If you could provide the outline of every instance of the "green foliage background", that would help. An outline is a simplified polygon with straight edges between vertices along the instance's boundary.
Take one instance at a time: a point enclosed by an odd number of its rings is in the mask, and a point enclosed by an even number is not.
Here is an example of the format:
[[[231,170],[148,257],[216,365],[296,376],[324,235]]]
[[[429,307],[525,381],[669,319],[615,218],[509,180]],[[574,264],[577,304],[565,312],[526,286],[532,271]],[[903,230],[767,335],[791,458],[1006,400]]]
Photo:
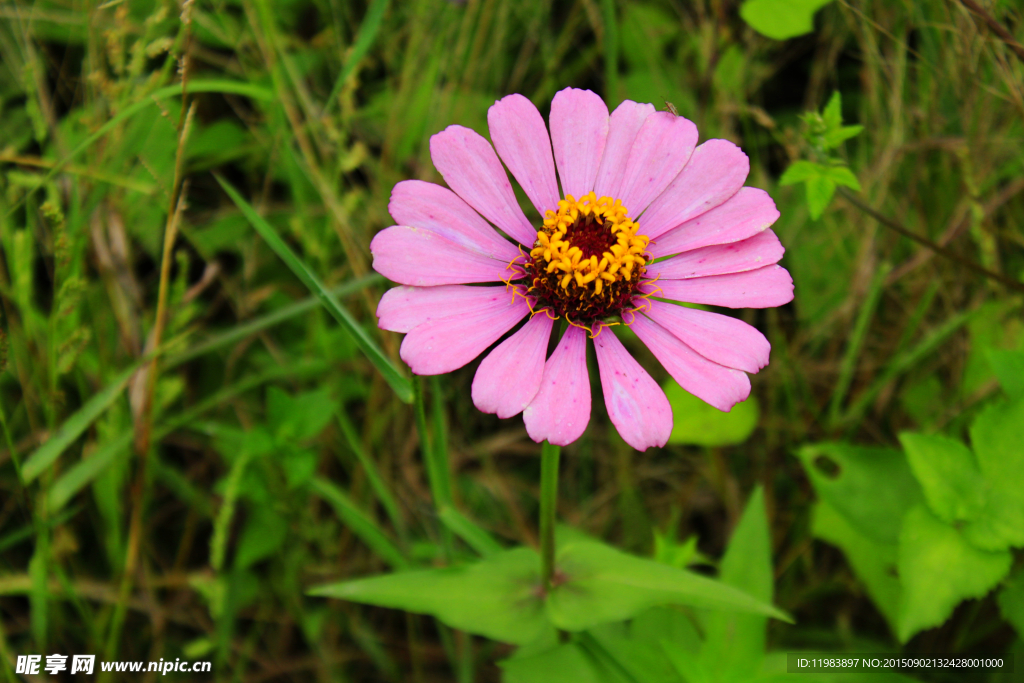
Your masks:
[[[0,5],[0,583],[0,675],[13,682],[17,654],[94,653],[105,660],[209,659],[217,681],[732,681],[785,679],[784,652],[1024,653],[1024,507],[1024,334],[1020,296],[1024,259],[1024,64],[991,26],[957,0],[747,0],[369,0],[199,0],[195,2],[42,0]],[[736,312],[772,341],[771,364],[753,379],[753,399],[724,417],[668,383],[678,423],[668,447],[637,454],[620,441],[596,396],[591,424],[582,440],[564,450],[558,513],[578,550],[597,539],[676,569],[690,567],[790,614],[796,623],[694,608],[655,607],[621,623],[582,626],[570,641],[500,637],[521,649],[443,625],[460,604],[431,602],[429,590],[383,602],[361,576],[518,556],[537,543],[538,454],[520,422],[480,414],[468,399],[475,363],[447,376],[411,384],[397,354],[399,336],[377,330],[373,310],[387,284],[369,268],[368,241],[386,226],[389,190],[406,177],[440,181],[429,160],[428,136],[455,122],[486,134],[486,108],[505,93],[522,92],[546,114],[553,94],[566,86],[591,88],[613,107],[624,98],[673,107],[698,125],[702,139],[728,137],[751,156],[749,183],[772,193],[797,299],[781,309]],[[1000,0],[979,5],[1024,43],[1020,5]],[[485,561],[451,593],[473,608],[473,590],[493,589]],[[1014,681],[1008,674],[915,672],[918,680]],[[621,339],[661,383],[667,378],[641,343],[624,333]],[[879,222],[870,211],[947,250],[942,255]],[[348,586],[331,600],[307,592],[326,584]],[[441,619],[355,603],[400,605]],[[618,553],[608,571],[637,561]]]

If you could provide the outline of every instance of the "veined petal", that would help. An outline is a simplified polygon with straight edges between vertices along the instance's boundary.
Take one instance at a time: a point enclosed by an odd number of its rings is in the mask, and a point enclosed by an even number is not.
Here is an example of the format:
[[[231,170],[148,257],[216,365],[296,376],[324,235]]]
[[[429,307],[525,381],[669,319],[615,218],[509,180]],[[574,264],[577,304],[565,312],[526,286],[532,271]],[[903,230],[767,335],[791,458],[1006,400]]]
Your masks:
[[[661,279],[686,279],[749,271],[777,263],[782,257],[785,251],[774,232],[770,230],[766,230],[756,235],[738,242],[705,247],[683,253],[663,261],[652,263],[647,269],[647,277],[652,278],[659,275]]]
[[[771,226],[780,215],[771,197],[763,190],[751,187],[743,187],[733,196],[719,206],[704,213],[663,234],[649,245],[649,252],[656,258],[684,252],[711,245],[733,243],[755,235]]]
[[[740,320],[719,314],[657,301],[644,302],[644,314],[667,330],[699,354],[718,364],[755,374],[769,363],[770,343],[758,330]]]
[[[491,138],[499,155],[542,216],[548,210],[557,210],[559,196],[554,164],[548,132],[542,117],[531,101],[519,94],[512,94],[503,98],[490,107],[488,114],[488,124]]]
[[[405,226],[392,226],[378,233],[371,242],[370,249],[373,256],[373,268],[392,281],[407,285],[424,286],[492,282],[521,277],[520,271],[509,268],[509,264],[467,249],[430,230]]]
[[[648,347],[669,373],[685,390],[726,413],[735,405],[749,396],[750,388],[749,378],[744,372],[723,366],[708,360],[696,352],[663,327],[641,315],[636,314],[630,327]]]
[[[736,145],[725,140],[713,139],[698,146],[683,169],[662,194],[655,199],[641,219],[642,233],[653,239],[691,219],[698,216],[723,203],[741,188],[749,171],[749,159]]]
[[[784,305],[793,299],[793,281],[787,270],[777,264],[760,269],[739,273],[682,280],[661,280],[653,285],[642,285],[641,289],[647,292],[660,289],[659,297],[682,302],[721,306],[731,308],[766,308]]]
[[[652,446],[661,447],[665,445],[672,430],[673,422],[671,407],[662,389],[628,352],[614,335],[610,328],[604,328],[594,339],[603,393],[610,420],[626,443],[641,452]]]
[[[455,315],[472,313],[491,308],[511,298],[512,293],[506,286],[486,287],[459,285],[445,285],[447,286],[419,287],[397,286],[384,293],[377,308],[378,326],[382,329],[401,333],[405,333],[426,322]]]
[[[450,190],[436,184],[418,180],[406,180],[396,184],[392,192],[388,210],[398,225],[406,225],[433,231],[466,248],[508,263],[519,255],[518,248],[502,237],[463,200]]]
[[[591,91],[568,88],[556,93],[552,101],[549,119],[553,149],[563,193],[579,199],[593,190],[609,133],[609,113],[606,105],[600,97]]]
[[[691,121],[670,112],[655,112],[646,118],[634,141],[627,160],[617,195],[628,210],[630,216],[636,218],[659,196],[680,173],[693,153],[698,137],[697,128]]]
[[[467,364],[503,335],[530,312],[525,299],[521,296],[512,297],[510,292],[509,297],[487,308],[425,322],[412,329],[405,337],[400,348],[400,356],[410,367],[416,375],[435,375],[450,372]]]
[[[656,110],[652,104],[641,104],[626,99],[611,114],[609,125],[609,132],[594,188],[597,196],[620,197],[619,191],[632,146],[644,122]],[[629,210],[633,208],[626,205]]]
[[[515,333],[495,348],[480,364],[473,380],[471,393],[474,404],[483,412],[495,414],[500,418],[507,418],[522,412],[537,394],[543,375],[548,344],[553,322],[547,314],[540,312]]]
[[[590,419],[591,407],[591,394],[586,363],[586,332],[579,327],[569,326],[552,355],[545,364],[540,390],[523,412],[525,426],[530,437],[537,442],[548,440],[551,444],[563,446],[570,444],[582,435]]]
[[[532,246],[536,239],[536,231],[526,218],[515,197],[512,187],[497,155],[488,141],[475,132],[462,126],[452,125],[430,138],[431,160],[448,185],[464,200],[484,217],[513,238],[525,245]]]

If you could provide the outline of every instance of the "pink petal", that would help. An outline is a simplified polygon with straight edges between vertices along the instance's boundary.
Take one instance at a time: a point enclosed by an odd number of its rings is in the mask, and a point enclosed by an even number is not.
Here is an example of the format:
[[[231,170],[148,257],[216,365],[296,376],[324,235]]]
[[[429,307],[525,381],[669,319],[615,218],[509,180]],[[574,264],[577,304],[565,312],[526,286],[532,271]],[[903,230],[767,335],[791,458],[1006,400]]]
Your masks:
[[[392,281],[408,285],[425,286],[503,281],[507,279],[521,277],[521,271],[510,268],[508,263],[485,256],[461,246],[430,230],[405,226],[392,226],[378,233],[371,242],[370,249],[373,256],[373,268]]]
[[[526,218],[515,197],[512,187],[497,155],[486,139],[470,129],[455,124],[430,138],[431,160],[446,182],[458,195],[483,216],[510,236],[525,245],[532,246],[536,240],[536,231]]]
[[[691,121],[670,112],[655,112],[645,120],[633,143],[623,174],[618,196],[632,218],[638,217],[669,185],[681,172],[694,151],[698,137],[697,128]]]
[[[488,123],[491,138],[499,155],[542,216],[548,210],[557,210],[559,198],[555,169],[548,132],[542,117],[531,101],[519,94],[512,94],[496,102],[488,111]]]
[[[510,329],[530,311],[523,296],[510,297],[496,303],[492,307],[425,322],[410,331],[405,337],[400,348],[400,356],[410,367],[415,374],[422,375],[442,374],[459,368],[471,361]]]
[[[481,363],[473,380],[471,393],[474,404],[483,412],[495,414],[500,418],[507,418],[522,412],[537,394],[541,383],[553,320],[545,312],[539,312],[518,331],[495,348]]]
[[[736,404],[749,397],[750,385],[748,376],[743,372],[713,363],[697,353],[667,330],[644,316],[636,315],[630,327],[659,360],[671,376],[687,391],[722,411],[727,412]]]
[[[552,444],[562,446],[570,444],[582,435],[590,419],[591,405],[591,395],[586,362],[586,331],[570,325],[545,365],[540,390],[523,412],[524,422],[529,436],[536,442],[547,440]]]
[[[641,104],[626,99],[611,114],[607,140],[595,183],[595,191],[598,197],[607,196],[618,199],[623,176],[633,143],[644,122],[656,110],[652,104]]]
[[[787,270],[777,264],[760,269],[739,273],[682,280],[661,280],[654,284],[641,286],[646,292],[656,287],[662,291],[655,296],[671,300],[735,308],[766,308],[784,305],[793,299],[793,281]]]
[[[641,233],[653,239],[691,219],[700,215],[721,204],[736,193],[744,183],[749,170],[749,159],[736,145],[725,140],[712,139],[697,147],[685,167],[662,194],[655,199],[641,219]]]
[[[733,196],[717,207],[706,212],[663,234],[649,245],[649,251],[655,258],[683,252],[710,245],[732,243],[748,238],[766,229],[774,223],[780,215],[771,197],[763,190],[744,186]]]
[[[605,328],[594,339],[603,393],[610,420],[615,426],[624,441],[637,450],[643,451],[652,446],[661,447],[666,444],[673,427],[673,418],[671,408],[663,391],[645,370],[635,360],[612,333],[610,328]]]
[[[688,346],[706,358],[721,365],[755,374],[769,362],[770,344],[763,334],[743,321],[720,314],[657,301],[650,301],[645,304],[644,314],[670,332]]]
[[[502,237],[466,203],[450,190],[439,185],[418,180],[406,180],[396,184],[393,189],[388,209],[397,224],[430,230],[471,250],[508,263],[519,255],[518,248]]]
[[[511,290],[505,286],[485,287],[458,285],[419,287],[398,286],[385,292],[377,308],[378,326],[382,329],[403,333],[407,333],[417,326],[428,321],[491,308],[497,303],[510,299],[513,295]]]
[[[785,251],[774,232],[770,230],[766,230],[756,235],[738,242],[705,247],[683,253],[663,261],[656,262],[647,267],[647,277],[659,276],[663,279],[685,279],[741,272],[757,269],[776,263],[781,259]]]
[[[568,88],[556,93],[552,101],[549,120],[553,147],[563,194],[572,195],[577,199],[593,190],[609,131],[609,115],[607,107],[602,99],[592,91]]]

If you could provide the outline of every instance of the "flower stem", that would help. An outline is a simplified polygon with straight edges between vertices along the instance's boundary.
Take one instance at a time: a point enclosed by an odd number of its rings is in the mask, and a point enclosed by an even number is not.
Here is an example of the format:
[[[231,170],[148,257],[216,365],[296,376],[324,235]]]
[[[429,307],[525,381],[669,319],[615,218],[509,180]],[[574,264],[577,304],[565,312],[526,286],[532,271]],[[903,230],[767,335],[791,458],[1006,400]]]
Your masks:
[[[555,567],[555,527],[558,490],[559,460],[561,447],[549,443],[545,441],[542,445],[540,497],[540,525],[542,568],[542,583],[546,591],[550,590]]]

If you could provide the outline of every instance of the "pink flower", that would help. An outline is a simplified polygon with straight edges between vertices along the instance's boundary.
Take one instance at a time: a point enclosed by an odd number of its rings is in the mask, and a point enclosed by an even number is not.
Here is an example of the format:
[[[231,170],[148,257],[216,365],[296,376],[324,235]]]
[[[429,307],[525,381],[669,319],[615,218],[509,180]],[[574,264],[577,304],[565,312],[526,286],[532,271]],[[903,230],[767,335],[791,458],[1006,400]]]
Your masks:
[[[729,141],[714,139],[698,146],[694,123],[648,104],[625,101],[609,116],[606,104],[593,92],[569,88],[556,94],[551,105],[550,136],[538,109],[522,95],[509,95],[489,108],[488,123],[494,147],[472,130],[454,124],[430,139],[432,161],[450,188],[411,179],[395,185],[388,210],[398,224],[377,233],[371,245],[375,270],[401,285],[385,293],[377,311],[381,328],[406,334],[399,354],[417,375],[451,372],[471,361],[525,319],[525,323],[483,359],[472,383],[472,399],[479,409],[506,419],[521,412],[532,439],[565,446],[580,437],[590,420],[591,394],[586,362],[587,337],[593,338],[608,415],[625,441],[638,450],[665,445],[672,428],[672,412],[663,391],[615,337],[613,324],[628,324],[684,389],[724,412],[750,395],[749,377],[767,364],[771,345],[759,331],[735,318],[660,301],[653,298],[734,308],[779,306],[793,300],[793,279],[778,263],[785,251],[770,227],[780,215],[769,195],[760,189],[742,187],[750,167],[747,156]],[[518,205],[502,160],[545,220],[533,226]],[[557,318],[570,323],[550,357],[546,353]]]

